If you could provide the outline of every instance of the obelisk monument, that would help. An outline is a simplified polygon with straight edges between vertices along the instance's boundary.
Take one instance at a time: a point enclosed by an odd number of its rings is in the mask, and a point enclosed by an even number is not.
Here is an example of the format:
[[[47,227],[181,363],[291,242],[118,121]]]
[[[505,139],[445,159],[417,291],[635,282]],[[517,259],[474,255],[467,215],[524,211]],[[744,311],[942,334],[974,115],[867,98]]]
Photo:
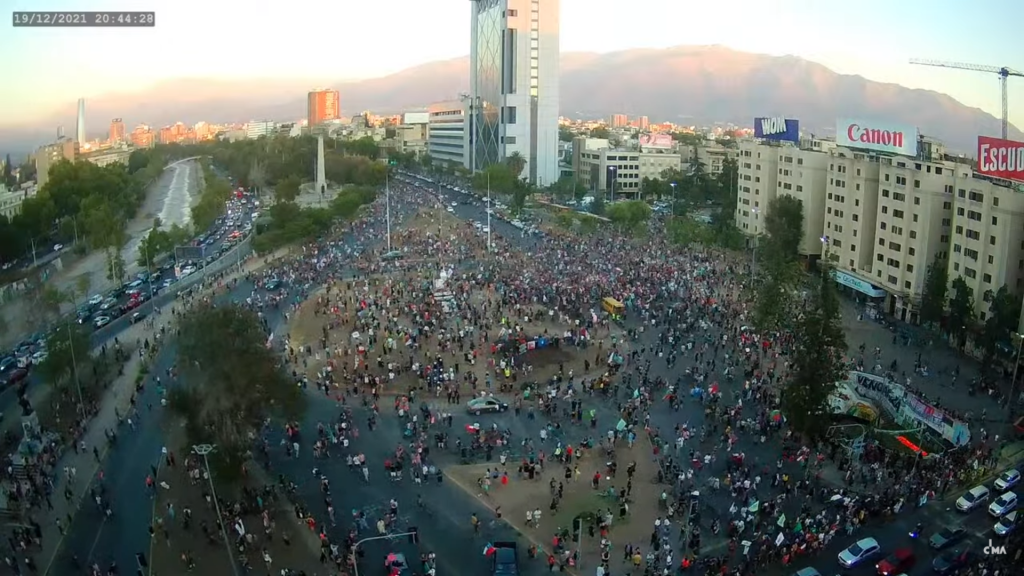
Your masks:
[[[316,175],[316,192],[322,197],[326,192],[325,160],[324,143],[323,135],[318,135],[317,146]]]

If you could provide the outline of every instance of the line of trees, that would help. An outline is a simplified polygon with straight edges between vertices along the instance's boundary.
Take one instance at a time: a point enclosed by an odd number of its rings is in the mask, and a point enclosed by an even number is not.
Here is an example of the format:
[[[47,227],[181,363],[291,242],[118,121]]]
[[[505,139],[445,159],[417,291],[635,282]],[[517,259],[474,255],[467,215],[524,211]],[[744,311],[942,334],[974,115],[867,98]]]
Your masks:
[[[996,290],[988,290],[981,296],[989,308],[982,321],[976,314],[977,309],[974,291],[960,275],[949,282],[948,259],[936,257],[927,268],[920,306],[920,320],[922,324],[939,329],[950,337],[957,348],[964,349],[969,337],[984,355],[984,365],[991,365],[991,360],[1002,350],[1010,355],[1017,349],[1013,339],[1018,329],[1022,299],[1005,284]]]
[[[159,176],[169,158],[160,150],[139,150],[132,153],[127,165],[119,164],[100,166],[87,161],[60,161],[49,169],[47,182],[34,196],[23,200],[19,214],[10,219],[0,215],[0,261],[12,261],[29,253],[34,242],[39,249],[49,243],[79,241],[81,249],[104,250],[109,255],[119,250],[127,240],[126,231],[127,224],[137,213],[145,199],[147,185]],[[117,272],[114,266],[108,266],[112,273]]]
[[[769,203],[765,216],[765,235],[757,238],[760,263],[755,271],[756,281],[752,283],[755,327],[762,334],[787,333],[792,335],[793,343],[790,358],[790,378],[784,385],[781,395],[782,413],[795,431],[814,439],[823,438],[829,424],[829,398],[838,382],[844,379],[845,334],[842,328],[838,292],[831,275],[828,257],[822,259],[819,273],[808,279],[802,272],[799,251],[804,214],[801,201],[790,196],[779,196]]]

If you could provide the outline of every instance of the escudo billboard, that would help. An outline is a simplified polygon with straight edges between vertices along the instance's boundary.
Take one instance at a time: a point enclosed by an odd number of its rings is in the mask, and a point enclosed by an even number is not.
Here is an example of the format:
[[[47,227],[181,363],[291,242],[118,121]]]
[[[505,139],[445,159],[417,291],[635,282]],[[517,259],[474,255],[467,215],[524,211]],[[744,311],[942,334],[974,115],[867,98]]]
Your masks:
[[[1024,143],[983,136],[978,137],[978,161],[977,172],[984,175],[1020,182],[1024,182]]]
[[[896,123],[850,118],[842,118],[837,121],[836,136],[837,145],[915,157],[917,155],[918,141],[918,131],[916,127]]]
[[[754,134],[756,138],[778,141],[787,141],[795,143],[799,143],[799,121],[794,119],[790,119],[779,117],[758,117],[754,119]]]

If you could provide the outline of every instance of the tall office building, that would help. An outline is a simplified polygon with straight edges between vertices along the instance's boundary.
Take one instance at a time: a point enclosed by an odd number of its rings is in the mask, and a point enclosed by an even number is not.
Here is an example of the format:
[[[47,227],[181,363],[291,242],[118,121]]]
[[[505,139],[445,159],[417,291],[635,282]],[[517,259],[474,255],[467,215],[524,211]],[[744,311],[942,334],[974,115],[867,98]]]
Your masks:
[[[470,128],[470,163],[474,170],[480,170],[517,153],[527,162],[521,177],[539,186],[550,185],[558,179],[559,35],[559,0],[471,0]]]
[[[126,133],[125,126],[121,118],[116,118],[111,121],[109,132],[109,140],[113,143],[126,141]]]
[[[85,98],[79,98],[78,103],[77,123],[76,132],[76,138],[77,142],[82,143],[86,142],[85,127]]]
[[[308,126],[312,128],[326,121],[335,120],[340,119],[340,100],[338,90],[318,89],[308,92],[308,104],[307,108]]]

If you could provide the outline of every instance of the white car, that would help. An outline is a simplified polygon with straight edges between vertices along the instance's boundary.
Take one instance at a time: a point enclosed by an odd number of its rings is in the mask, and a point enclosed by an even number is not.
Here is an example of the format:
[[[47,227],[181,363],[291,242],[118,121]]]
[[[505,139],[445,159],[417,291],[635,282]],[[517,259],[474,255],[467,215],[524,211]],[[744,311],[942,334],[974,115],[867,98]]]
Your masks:
[[[838,554],[838,560],[841,565],[847,568],[854,567],[862,561],[881,552],[880,544],[873,538],[863,538]]]
[[[1017,522],[1018,515],[1018,511],[1014,510],[1001,517],[998,522],[994,525],[993,530],[998,536],[1005,536],[1010,533],[1014,529]]]
[[[450,213],[454,214],[455,210],[451,207],[449,207],[446,209],[448,213]]]
[[[1017,507],[1018,499],[1016,494],[1012,492],[1008,492],[1003,494],[989,505],[988,512],[993,516],[999,518],[1005,515]]]
[[[956,508],[962,512],[968,512],[972,510],[987,501],[990,496],[990,492],[988,488],[984,486],[976,486],[959,498],[956,502]]]
[[[1021,472],[1015,469],[1005,470],[995,481],[994,485],[997,490],[1005,492],[1016,486],[1021,481]]]
[[[37,365],[45,361],[48,356],[48,352],[44,349],[36,352],[31,357],[33,365]]]
[[[56,253],[64,248],[64,245],[59,243],[53,246],[53,249]]]
[[[108,316],[97,316],[93,322],[94,328],[99,329],[104,327],[108,325],[113,320]]]
[[[93,294],[88,301],[88,305],[95,306],[99,304],[103,301],[103,296],[97,294]]]

